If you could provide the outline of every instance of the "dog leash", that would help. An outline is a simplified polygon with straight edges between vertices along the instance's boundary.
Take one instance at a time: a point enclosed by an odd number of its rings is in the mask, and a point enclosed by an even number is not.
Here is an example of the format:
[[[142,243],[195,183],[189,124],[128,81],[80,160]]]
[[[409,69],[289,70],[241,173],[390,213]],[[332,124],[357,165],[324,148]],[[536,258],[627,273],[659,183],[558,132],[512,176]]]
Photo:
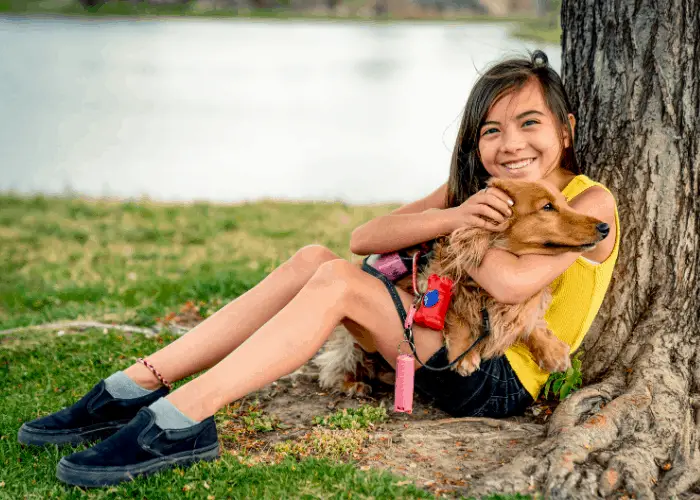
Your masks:
[[[408,313],[407,313],[399,296],[395,286],[387,277],[367,263],[368,256],[363,261],[362,266],[362,270],[382,281],[389,292],[403,326],[405,340],[401,343],[405,342],[408,343],[416,360],[427,370],[439,372],[447,370],[451,368],[458,363],[490,333],[490,321],[486,307],[482,307],[482,333],[467,350],[462,353],[453,361],[447,365],[439,368],[431,367],[422,362],[418,356],[415,347],[413,330],[412,329],[413,317],[422,298],[417,288],[417,257],[418,253],[415,253],[413,259],[412,278],[415,298]]]

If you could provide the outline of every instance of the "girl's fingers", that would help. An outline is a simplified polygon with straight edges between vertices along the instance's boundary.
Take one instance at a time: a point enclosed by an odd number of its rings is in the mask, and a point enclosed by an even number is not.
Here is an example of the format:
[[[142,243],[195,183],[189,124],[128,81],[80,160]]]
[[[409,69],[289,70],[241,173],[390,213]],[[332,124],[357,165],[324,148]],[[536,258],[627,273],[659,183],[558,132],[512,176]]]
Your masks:
[[[512,211],[510,207],[507,202],[495,196],[490,195],[485,202],[492,207],[497,210],[507,218],[512,215]]]
[[[513,202],[507,193],[495,187],[488,187],[483,193],[483,202],[488,204],[500,212],[505,216],[508,217],[512,214],[511,207]]]
[[[483,217],[491,220],[495,223],[501,223],[507,220],[507,216],[505,216],[499,211],[493,208],[489,205],[483,203],[475,206],[474,209],[475,213]]]
[[[506,230],[509,226],[507,221],[504,221],[503,223],[490,225],[491,226],[487,228],[490,230],[496,232],[502,232]]]
[[[497,197],[508,204],[512,207],[513,201],[508,194],[504,191],[496,187],[490,186],[483,191],[486,193]]]
[[[492,221],[488,221],[476,215],[474,215],[468,220],[467,224],[472,227],[483,229],[491,229],[492,227],[496,227],[497,224],[493,223]]]
[[[484,218],[477,215],[473,215],[468,223],[470,226],[488,230],[496,232],[501,232],[505,230],[508,226],[507,221],[497,223],[489,219]]]

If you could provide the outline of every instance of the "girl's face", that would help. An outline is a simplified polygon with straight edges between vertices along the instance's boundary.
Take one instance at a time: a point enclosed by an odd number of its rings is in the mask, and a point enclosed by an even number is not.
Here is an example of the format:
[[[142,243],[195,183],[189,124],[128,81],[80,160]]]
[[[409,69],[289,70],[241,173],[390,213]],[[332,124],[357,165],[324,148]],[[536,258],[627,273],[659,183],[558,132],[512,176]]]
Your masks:
[[[568,131],[564,130],[564,140],[562,145],[561,137],[561,126],[547,106],[539,84],[535,81],[530,81],[521,89],[507,94],[495,102],[487,114],[485,121],[479,132],[478,148],[481,161],[488,173],[495,177],[534,181],[545,178],[559,168],[563,148],[569,145]],[[573,115],[569,116],[573,127]]]

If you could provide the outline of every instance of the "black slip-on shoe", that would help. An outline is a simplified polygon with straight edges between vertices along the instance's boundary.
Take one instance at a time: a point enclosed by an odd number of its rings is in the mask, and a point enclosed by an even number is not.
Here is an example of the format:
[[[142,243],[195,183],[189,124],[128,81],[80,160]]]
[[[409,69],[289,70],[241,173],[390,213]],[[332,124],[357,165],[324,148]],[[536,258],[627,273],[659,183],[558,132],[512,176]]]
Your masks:
[[[200,460],[215,460],[219,455],[219,444],[214,418],[210,417],[191,427],[184,429],[161,429],[155,422],[155,415],[150,408],[142,408],[132,421],[111,437],[86,450],[62,458],[57,467],[57,478],[68,484],[85,487],[95,487],[112,485],[131,480],[140,475],[148,475],[172,466],[184,466]]]
[[[142,408],[148,406],[160,398],[168,394],[169,390],[164,386],[147,395],[138,398],[128,399],[122,399],[114,398],[105,388],[104,380],[102,380],[77,402],[71,406],[52,414],[23,424],[18,432],[18,441],[23,444],[30,445],[42,445],[51,444],[60,445],[69,444],[74,445],[85,442],[91,442],[103,439],[113,434],[128,423],[137,413]]]

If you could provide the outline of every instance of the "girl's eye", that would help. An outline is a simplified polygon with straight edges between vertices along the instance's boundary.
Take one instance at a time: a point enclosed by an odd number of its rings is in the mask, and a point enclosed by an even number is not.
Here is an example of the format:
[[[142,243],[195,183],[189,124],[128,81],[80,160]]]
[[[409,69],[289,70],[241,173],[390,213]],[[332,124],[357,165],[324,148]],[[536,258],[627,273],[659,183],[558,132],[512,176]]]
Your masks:
[[[542,207],[542,210],[547,211],[555,211],[555,209],[551,202]]]
[[[527,126],[536,124],[540,123],[538,121],[534,120],[530,119],[532,120],[526,120],[523,124],[523,126]]]
[[[498,131],[498,129],[494,127],[490,128],[489,128],[482,131],[482,136],[488,135],[490,134],[497,133]]]

